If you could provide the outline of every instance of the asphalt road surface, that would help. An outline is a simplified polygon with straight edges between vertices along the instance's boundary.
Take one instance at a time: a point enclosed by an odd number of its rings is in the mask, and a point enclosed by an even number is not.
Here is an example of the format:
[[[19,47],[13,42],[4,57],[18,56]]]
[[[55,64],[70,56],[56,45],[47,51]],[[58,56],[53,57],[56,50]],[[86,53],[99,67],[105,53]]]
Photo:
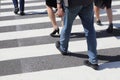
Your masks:
[[[44,0],[25,0],[25,16],[15,15],[13,12],[13,7],[12,0],[0,0],[0,80],[120,80],[120,4],[120,0],[113,0],[112,5],[113,16],[114,30],[111,34],[106,32],[106,30],[108,26],[108,21],[105,9],[100,11],[101,20],[103,25],[99,26],[94,23],[96,31],[97,37],[97,46],[100,69],[99,71],[96,71],[91,68],[84,65],[83,62],[84,60],[88,59],[87,52],[86,40],[84,35],[84,31],[80,21],[79,20],[78,16],[74,22],[74,23],[71,34],[69,50],[73,53],[69,56],[62,56],[59,51],[55,48],[55,43],[58,39],[59,41],[59,36],[55,37],[51,37],[49,34],[51,33],[53,29],[49,18],[46,11],[45,2]],[[60,27],[60,32],[62,28],[60,22],[60,18],[57,18],[57,22]]]

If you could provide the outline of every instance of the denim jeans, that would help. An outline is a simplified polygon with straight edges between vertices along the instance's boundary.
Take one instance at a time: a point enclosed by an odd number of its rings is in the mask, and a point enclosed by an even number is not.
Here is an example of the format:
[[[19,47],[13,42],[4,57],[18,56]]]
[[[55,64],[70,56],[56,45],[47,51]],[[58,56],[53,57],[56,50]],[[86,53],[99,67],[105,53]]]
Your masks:
[[[92,64],[96,64],[97,62],[97,52],[96,48],[97,46],[96,37],[96,33],[94,27],[94,14],[93,9],[93,5],[92,3],[90,4],[89,5],[84,7],[85,6],[79,6],[72,8],[67,8],[67,7],[65,8],[64,23],[64,27],[62,29],[60,37],[60,48],[63,52],[67,52],[68,50],[68,44],[71,32],[72,25],[74,20],[75,20],[76,16],[79,16],[81,20],[82,24],[84,28],[85,34],[87,40],[88,52],[89,60]]]
[[[24,0],[19,0],[20,6],[20,11],[24,11]],[[17,8],[18,8],[18,0],[13,0],[14,7]]]

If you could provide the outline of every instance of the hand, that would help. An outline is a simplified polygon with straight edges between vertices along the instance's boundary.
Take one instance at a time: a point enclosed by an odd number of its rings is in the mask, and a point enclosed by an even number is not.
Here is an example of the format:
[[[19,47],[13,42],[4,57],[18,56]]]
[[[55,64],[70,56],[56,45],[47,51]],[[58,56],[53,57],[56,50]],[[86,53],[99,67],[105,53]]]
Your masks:
[[[62,8],[60,9],[58,9],[56,13],[56,16],[61,17],[65,16],[64,15],[64,12]]]
[[[64,16],[64,12],[62,8],[60,7],[56,8],[58,9],[56,13],[56,16],[59,17],[63,17]]]

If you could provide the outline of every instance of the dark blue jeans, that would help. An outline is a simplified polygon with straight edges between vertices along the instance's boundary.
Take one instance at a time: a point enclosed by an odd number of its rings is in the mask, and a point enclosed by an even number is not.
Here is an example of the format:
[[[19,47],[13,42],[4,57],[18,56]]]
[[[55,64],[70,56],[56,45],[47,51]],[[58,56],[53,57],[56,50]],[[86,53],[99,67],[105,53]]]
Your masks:
[[[64,27],[62,29],[60,37],[60,48],[63,52],[67,52],[68,50],[68,44],[70,36],[72,26],[74,19],[75,21],[76,16],[79,16],[82,22],[83,28],[84,26],[85,35],[87,40],[88,52],[89,60],[92,64],[96,64],[97,62],[97,53],[96,48],[97,44],[96,37],[96,33],[94,27],[94,14],[93,9],[93,5],[91,2],[91,4],[85,7],[81,6],[76,7],[72,8],[67,8],[67,7],[65,8],[64,23]]]
[[[18,8],[18,6],[20,6],[20,8],[19,8],[22,13],[24,10],[24,2],[26,1],[22,0],[19,0],[20,5],[19,5],[18,4],[18,0],[13,0],[14,7],[17,8]]]

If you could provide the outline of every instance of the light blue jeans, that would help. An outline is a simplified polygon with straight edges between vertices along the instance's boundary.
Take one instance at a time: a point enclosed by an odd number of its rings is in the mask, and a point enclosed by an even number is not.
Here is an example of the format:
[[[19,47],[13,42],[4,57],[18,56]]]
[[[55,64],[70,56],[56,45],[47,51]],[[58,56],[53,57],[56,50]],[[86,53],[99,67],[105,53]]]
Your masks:
[[[75,20],[76,16],[79,16],[81,20],[82,24],[84,28],[85,34],[87,40],[88,52],[89,60],[92,64],[96,64],[97,62],[97,53],[96,48],[97,44],[96,39],[96,33],[94,27],[94,14],[93,9],[93,5],[91,2],[91,4],[85,7],[81,6],[76,7],[72,8],[69,8],[65,7],[65,11],[64,22],[64,27],[62,29],[60,37],[60,48],[63,52],[67,52],[68,50],[68,44],[71,32],[72,25],[74,20]]]

